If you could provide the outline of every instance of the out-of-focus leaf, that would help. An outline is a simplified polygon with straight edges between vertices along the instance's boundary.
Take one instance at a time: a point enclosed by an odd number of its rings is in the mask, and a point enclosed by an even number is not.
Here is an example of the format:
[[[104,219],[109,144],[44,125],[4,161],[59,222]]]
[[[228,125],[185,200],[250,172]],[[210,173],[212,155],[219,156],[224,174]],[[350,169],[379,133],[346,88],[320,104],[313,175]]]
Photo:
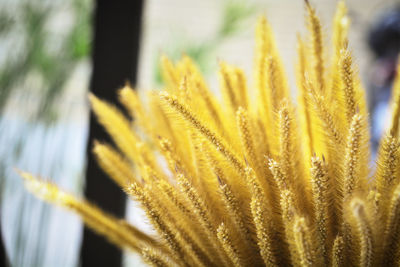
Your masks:
[[[230,36],[239,30],[241,23],[250,16],[255,13],[256,7],[247,3],[249,2],[241,1],[227,1],[225,7],[224,5],[223,18],[222,23],[219,32],[219,36],[223,37]]]
[[[8,14],[4,12],[1,12],[0,15],[0,34],[2,34],[6,33],[11,29],[13,21],[12,17]]]

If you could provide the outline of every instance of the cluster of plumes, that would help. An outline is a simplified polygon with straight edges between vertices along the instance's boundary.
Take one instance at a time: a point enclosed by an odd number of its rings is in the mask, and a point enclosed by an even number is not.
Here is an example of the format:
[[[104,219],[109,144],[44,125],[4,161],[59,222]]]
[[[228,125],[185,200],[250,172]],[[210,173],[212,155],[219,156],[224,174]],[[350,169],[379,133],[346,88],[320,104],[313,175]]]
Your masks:
[[[298,107],[290,98],[288,85],[270,26],[264,17],[259,19],[256,30],[255,80],[252,87],[247,84],[243,70],[220,61],[221,101],[210,91],[195,64],[186,55],[176,64],[164,57],[161,62],[166,88],[161,92],[151,92],[141,99],[128,85],[119,91],[120,101],[134,120],[124,117],[118,109],[94,96],[90,96],[93,109],[99,121],[113,138],[116,148],[100,142],[95,144],[94,151],[102,168],[133,200],[139,202],[155,231],[153,235],[145,234],[124,220],[115,218],[89,203],[62,192],[55,186],[23,173],[29,188],[45,200],[65,206],[80,214],[88,225],[117,245],[141,253],[145,261],[154,266],[388,266],[399,264],[400,220],[399,145],[400,79],[395,81],[393,103],[393,118],[389,129],[382,139],[375,169],[370,167],[368,115],[364,96],[348,46],[347,35],[349,21],[344,3],[339,2],[333,25],[333,51],[328,64],[326,60],[326,48],[320,22],[313,7],[306,2],[308,35],[305,39],[299,37],[297,67]]]

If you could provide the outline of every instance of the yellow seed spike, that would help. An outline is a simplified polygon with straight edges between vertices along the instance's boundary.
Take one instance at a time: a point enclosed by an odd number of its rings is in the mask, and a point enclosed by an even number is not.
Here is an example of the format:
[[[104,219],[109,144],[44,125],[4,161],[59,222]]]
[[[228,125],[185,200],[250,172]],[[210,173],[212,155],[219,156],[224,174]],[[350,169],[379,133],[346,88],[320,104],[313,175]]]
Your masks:
[[[344,242],[342,237],[338,235],[335,239],[333,244],[332,251],[331,261],[333,267],[337,267],[344,266],[344,247],[343,242]]]
[[[316,14],[315,10],[307,0],[306,2],[306,7],[308,14],[307,18],[309,31],[310,31],[312,63],[312,74],[314,83],[317,90],[322,91],[325,85],[324,74],[325,69],[324,62],[324,49],[323,51],[324,46],[322,33],[322,29],[320,20]]]
[[[370,223],[367,217],[365,204],[361,200],[357,199],[353,199],[351,202],[352,213],[355,219],[359,238],[360,245],[359,266],[368,266],[366,267],[372,266],[374,258],[374,244],[373,235]]]
[[[174,205],[176,207],[181,211],[184,215],[189,216],[191,212],[187,204],[182,199],[182,198],[175,189],[174,187],[167,182],[162,180],[158,181],[157,185],[160,189],[161,193],[165,194],[170,200]]]
[[[259,200],[263,199],[262,203],[263,202],[268,200],[267,199],[263,190],[252,168],[248,167],[245,169],[246,179],[247,183],[250,190],[253,196],[256,196]],[[267,204],[266,202],[265,205],[267,209],[269,208]]]
[[[206,122],[207,126],[214,131],[220,136],[223,136],[225,140],[230,141],[231,143],[235,144],[238,142],[231,142],[232,140],[237,139],[235,132],[227,130],[228,125],[231,124],[232,116],[228,116],[233,111],[228,107],[232,107],[228,102],[227,105],[228,109],[224,110],[218,105],[216,99],[205,85],[204,81],[200,82],[201,79],[196,76],[187,76],[189,77],[186,85],[189,96],[187,97],[177,97],[181,100],[185,100],[181,102],[187,105],[194,114],[199,116],[203,122]],[[192,148],[193,161],[196,161],[196,149],[198,141],[204,139],[198,135],[196,130],[192,129],[188,129],[189,137]],[[228,82],[230,88],[232,87],[231,81]],[[231,119],[227,119],[221,120],[224,116]],[[228,115],[223,112],[228,111]]]
[[[145,109],[142,104],[137,92],[131,88],[130,84],[126,84],[125,86],[118,91],[118,96],[119,100],[124,106],[128,111],[131,116],[135,121],[139,125],[145,130],[147,134],[151,134],[152,132],[151,126],[149,124],[149,119]]]
[[[304,87],[306,91],[304,96],[306,101],[309,108],[309,112],[310,120],[312,124],[310,130],[312,133],[312,151],[309,151],[310,155],[304,154],[306,156],[310,158],[314,153],[327,155],[328,145],[329,143],[327,135],[329,132],[324,129],[326,121],[324,121],[326,115],[331,113],[329,107],[324,102],[323,92],[317,92],[312,82],[306,74]],[[310,145],[308,142],[309,147],[305,147],[305,151],[311,149]],[[308,133],[307,132],[303,132],[303,135]],[[336,123],[336,120],[331,118],[332,121],[333,119]],[[308,168],[310,167],[308,163]],[[322,104],[322,109],[321,106],[321,102]]]
[[[187,198],[187,199],[191,206],[195,211],[195,213],[198,218],[197,218],[201,223],[208,232],[212,233],[216,232],[212,222],[208,212],[207,209],[206,205],[199,195],[197,191],[190,183],[182,174],[178,174],[177,181],[181,191]]]
[[[149,103],[149,111],[152,115],[152,130],[153,132],[151,137],[153,142],[157,144],[157,138],[160,136],[167,138],[173,143],[176,144],[176,134],[173,130],[173,126],[170,119],[167,115],[165,110],[162,107],[161,100],[160,102],[158,95],[154,92],[147,94]]]
[[[306,224],[304,218],[295,216],[293,227],[294,240],[300,260],[300,262],[296,262],[295,265],[302,266],[320,266],[320,263],[317,258],[318,253],[316,243],[313,243],[312,233]]]
[[[214,173],[217,178],[218,178],[219,182],[222,181],[226,181],[228,180],[227,176],[228,168],[223,168],[225,167],[223,163],[220,159],[222,155],[218,155],[217,153],[213,153],[213,151],[212,151],[205,146],[203,147],[204,153],[205,153],[208,160],[209,165],[211,169]],[[229,179],[230,182],[235,182],[231,179]]]
[[[182,239],[185,244],[185,253],[187,253],[191,257],[193,261],[192,266],[206,267],[211,266],[217,266],[210,259],[206,254],[202,248],[195,242],[185,230],[177,226],[177,230]],[[175,226],[175,222],[173,225]]]
[[[241,107],[236,111],[236,119],[238,128],[243,149],[246,159],[249,165],[261,176],[264,173],[260,165],[259,159],[257,157],[256,150],[253,142],[254,138],[253,132],[251,131],[251,127],[247,111]]]
[[[377,190],[378,198],[378,206],[381,210],[381,213],[384,219],[386,218],[388,205],[387,206],[387,202],[390,198],[395,186],[399,181],[398,176],[400,145],[398,138],[395,138],[389,135],[383,136],[382,142],[379,149],[377,161],[377,168],[375,176],[375,185]]]
[[[260,142],[264,142],[264,138],[258,139],[260,138],[258,130],[255,124],[253,116],[244,108],[240,107],[239,108],[236,113],[236,122],[239,134],[242,149],[248,165],[254,169],[257,174],[257,176],[261,178],[260,181],[265,190],[270,194],[272,198],[276,197],[272,191],[270,180],[263,178],[270,175],[265,167],[262,163],[262,158],[259,157],[269,150],[265,149],[264,145],[260,146],[254,145]]]
[[[172,144],[167,138],[163,138],[161,137],[159,141],[160,150],[165,158],[171,171],[175,171],[178,170],[186,172],[184,164],[181,161],[178,157],[177,153]]]
[[[216,251],[220,261],[225,265],[229,265],[229,261],[226,255],[220,246],[218,246],[218,241],[215,235],[216,233],[216,228],[211,220],[211,216],[209,215],[209,211],[206,206],[203,200],[199,195],[197,191],[190,183],[183,174],[178,174],[177,179],[178,185],[180,188],[181,192],[185,195],[193,210],[196,218],[206,233],[207,237]]]
[[[173,64],[168,58],[167,56],[163,55],[161,58],[161,71],[163,79],[168,88],[174,91],[176,91],[179,86],[179,74],[177,70],[175,68]]]
[[[344,262],[344,265],[357,266],[359,262],[359,254],[360,254],[358,238],[357,233],[357,227],[352,227],[352,224],[355,225],[354,217],[352,214],[351,208],[349,208],[349,203],[348,201],[346,207],[344,207],[344,211],[343,222],[340,227],[339,232],[343,240],[343,245],[342,262]]]
[[[296,70],[297,78],[297,86],[299,89],[299,95],[298,99],[300,111],[300,115],[303,134],[302,137],[304,141],[308,144],[305,150],[305,157],[310,158],[315,150],[314,147],[314,139],[313,135],[316,135],[313,131],[312,125],[312,111],[311,109],[308,90],[306,84],[306,76],[308,65],[307,67],[306,53],[304,44],[301,38],[298,36],[297,48],[298,56],[298,61]]]
[[[194,266],[214,266],[214,265],[205,251],[203,247],[196,236],[193,226],[190,221],[184,220],[176,221],[176,210],[173,206],[169,205],[170,203],[169,199],[164,197],[164,194],[156,194],[158,195],[153,195],[151,199],[153,208],[157,210],[163,210],[164,218],[167,227],[169,227],[174,233],[176,237],[178,242],[184,251],[185,255],[187,256],[186,260],[189,265]],[[150,196],[154,190],[158,189],[158,185],[154,184],[146,184],[144,188],[145,193]]]
[[[160,95],[163,100],[173,109],[177,112],[208,140],[212,144],[213,144],[218,151],[227,158],[227,159],[239,172],[244,173],[244,166],[242,162],[238,158],[227,146],[225,142],[212,131],[202,122],[198,119],[194,113],[184,104],[179,101],[176,97],[171,96],[166,93],[161,93]]]
[[[328,100],[311,88],[310,93],[310,98],[314,106],[317,116],[321,123],[318,129],[323,129],[324,141],[326,148],[326,154],[328,157],[328,172],[331,179],[330,185],[333,199],[333,215],[332,221],[335,230],[332,232],[336,232],[336,228],[340,225],[342,211],[344,178],[343,177],[342,163],[345,150],[346,143],[344,130],[339,126],[336,115],[330,112],[329,107],[325,104]]]
[[[213,257],[207,249],[210,246],[208,242],[199,238],[204,234],[197,224],[197,221],[193,221],[194,212],[184,200],[183,202],[183,198],[179,191],[165,181],[160,181],[156,183],[156,187],[152,188],[152,191],[156,191],[160,190],[158,197],[160,202],[159,204],[171,214],[170,220],[170,224],[174,225],[180,233],[183,240],[189,248],[186,248],[194,251],[194,255],[191,256],[198,259],[196,260],[207,266],[213,266]],[[174,220],[180,217],[179,221]]]
[[[223,223],[218,227],[217,232],[217,236],[220,242],[226,253],[229,257],[233,264],[233,266],[238,267],[244,266],[242,257],[241,256],[238,249],[237,248],[234,244],[231,237],[230,238],[228,230]]]
[[[283,233],[284,226],[282,225],[282,221],[278,214],[274,214],[272,211],[274,207],[265,193],[257,179],[253,170],[249,166],[246,170],[246,179],[251,192],[252,192],[251,212],[255,224],[258,241],[257,243],[260,248],[261,255],[264,261],[271,262],[275,262],[275,264],[279,264],[277,260],[278,252],[281,256],[281,264],[286,265],[288,260],[287,257],[288,253],[286,247],[286,245],[281,236]],[[274,244],[269,242],[269,238],[275,240],[281,240]],[[264,223],[265,217],[269,217],[268,223]]]
[[[278,109],[281,102],[284,99],[288,96],[287,89],[286,81],[284,80],[282,71],[280,69],[280,65],[277,57],[273,55],[268,55],[265,62],[266,66],[267,78],[267,89],[269,92],[270,101],[274,110]]]
[[[198,229],[192,225],[193,221],[183,220],[177,221],[175,215],[175,209],[168,204],[168,199],[163,197],[163,193],[158,195],[153,197],[153,204],[157,209],[166,211],[168,212],[164,212],[165,217],[165,221],[168,227],[174,231],[178,241],[181,245],[184,251],[187,256],[188,263],[192,266],[199,266],[203,267],[210,266],[216,266],[211,259],[210,254],[205,252],[206,250],[202,243],[197,237],[198,233],[196,234],[194,229]],[[150,196],[158,187],[154,184],[146,184],[144,189]]]
[[[281,193],[285,190],[293,188],[291,187],[293,186],[285,175],[282,169],[282,167],[279,163],[272,159],[269,159],[268,164],[270,170],[277,185],[280,192]]]
[[[293,139],[292,135],[294,130],[293,128],[292,119],[290,115],[289,110],[287,106],[283,106],[279,111],[279,130],[280,160],[282,167],[283,172],[286,177],[291,177],[292,182],[295,182],[297,179],[294,178],[294,171],[293,164],[294,166],[293,157],[294,157],[293,152],[294,147],[293,146]]]
[[[378,217],[380,211],[379,211],[381,203],[381,196],[377,191],[376,186],[375,188],[373,185],[368,194],[367,199],[371,206],[373,210],[373,215]]]
[[[229,213],[232,221],[238,231],[248,247],[251,247],[253,241],[249,227],[246,226],[245,215],[241,207],[240,203],[228,184],[221,182],[220,190],[222,194],[222,198]]]
[[[208,142],[202,137],[204,136],[199,135],[197,131],[192,130],[190,133],[190,138],[193,162],[194,170],[192,180],[193,184],[197,189],[202,191],[200,194],[204,193],[206,194],[209,192],[202,189],[207,190],[203,188],[208,186],[204,184],[209,182],[209,180],[216,181],[213,179],[209,179],[205,178],[211,176],[211,171],[207,167],[207,163],[204,157],[202,149],[203,143]],[[210,188],[215,187],[216,189],[216,183],[213,183],[214,186],[210,186]],[[199,177],[204,177],[200,181]]]
[[[388,211],[387,222],[385,226],[384,235],[384,241],[382,249],[383,255],[382,254],[383,266],[392,266],[398,262],[400,257],[399,253],[400,237],[400,185],[398,185],[392,195]]]
[[[264,127],[270,125],[271,119],[268,110],[271,109],[271,105],[267,96],[266,69],[266,64],[265,66],[266,55],[269,45],[267,42],[267,31],[268,25],[265,17],[259,17],[256,28],[256,48],[255,71],[255,82],[257,90],[257,98],[259,101],[257,104],[258,110],[261,114],[261,118],[263,119]]]
[[[286,189],[281,192],[281,196],[280,203],[282,211],[282,216],[285,227],[288,225],[292,225],[294,219],[294,215],[298,213],[297,203],[295,203],[293,194],[290,190]],[[290,240],[289,236],[288,238],[287,236],[287,240]]]
[[[168,139],[172,145],[174,157],[174,159],[179,159],[181,166],[179,166],[186,169],[184,170],[192,172],[195,171],[196,166],[194,166],[194,154],[192,142],[191,138],[192,132],[191,126],[185,121],[180,116],[176,111],[168,105],[166,105],[165,101],[158,95],[157,101],[161,108],[163,112],[164,118],[168,123],[168,135],[160,135],[157,139],[157,143],[164,138]],[[187,106],[183,98],[182,100],[182,105]],[[177,133],[176,129],[181,129],[181,132]],[[176,169],[172,166],[172,170]],[[192,114],[195,112],[191,110]]]
[[[226,100],[225,101],[226,105],[230,108],[230,112],[235,113],[239,106],[239,102],[237,93],[234,82],[234,74],[231,67],[226,64],[227,63],[221,62],[220,63],[220,80],[222,91],[224,94]]]
[[[286,189],[281,192],[280,204],[282,220],[284,228],[285,241],[287,244],[292,265],[296,263],[300,262],[300,259],[295,242],[293,242],[294,238],[293,225],[295,216],[298,212],[297,203],[295,203],[294,198],[292,191]]]
[[[195,62],[186,54],[183,54],[181,59],[179,63],[181,63],[184,70],[185,75],[199,75],[201,74],[199,69]],[[205,83],[203,78],[199,76],[198,78],[200,79]]]
[[[175,261],[179,262],[185,266],[191,266],[187,263],[190,262],[189,256],[184,253],[184,249],[182,244],[179,239],[176,235],[177,233],[175,229],[171,229],[168,225],[166,221],[166,217],[164,212],[154,205],[154,201],[147,192],[136,184],[132,184],[126,188],[127,194],[133,197],[141,204],[153,226],[166,243],[166,244],[170,251],[172,257]]]
[[[122,248],[127,248],[136,252],[140,251],[140,246],[146,244],[155,248],[160,246],[154,239],[140,232],[139,230],[123,221],[116,218],[109,214],[107,214],[94,205],[83,200],[79,200],[72,195],[62,191],[56,186],[50,183],[40,180],[29,173],[17,171],[24,179],[26,188],[36,196],[48,202],[70,210],[79,215],[88,226],[96,232],[104,236],[112,243]]]
[[[158,176],[158,175],[149,165],[145,164],[139,164],[139,171],[141,174],[141,176],[143,184],[146,184],[151,183],[155,181],[161,180],[162,178]]]
[[[272,178],[270,183],[268,184],[271,186],[270,195],[271,193],[270,199],[272,207],[273,207],[277,210],[277,214],[281,212],[280,207],[280,201],[281,201],[280,197],[283,191],[286,190],[293,190],[293,185],[286,175],[283,171],[282,167],[279,163],[272,159],[268,159],[266,163],[272,175]],[[284,226],[284,223],[279,223],[283,226]],[[274,183],[271,181],[274,180]]]
[[[224,132],[227,126],[227,122],[223,118],[223,113],[220,107],[216,98],[209,89],[206,85],[203,79],[200,74],[196,72],[192,77],[193,81],[193,89],[195,93],[196,91],[197,98],[199,102],[203,102],[204,108],[203,108],[205,112],[208,116],[208,118],[215,128],[220,132]]]
[[[145,262],[154,267],[171,267],[175,265],[173,264],[163,257],[159,252],[146,247],[147,248],[142,249],[142,256]]]
[[[356,91],[354,82],[354,73],[352,63],[352,58],[350,52],[346,48],[341,51],[341,57],[339,62],[340,70],[341,82],[343,98],[344,103],[343,103],[345,111],[347,123],[346,125],[350,125],[353,116],[356,114],[357,108]]]
[[[365,166],[361,166],[360,164],[362,148],[362,118],[359,114],[355,114],[352,120],[349,132],[344,160],[344,184],[343,193],[345,202],[349,200],[353,195],[356,192],[366,188],[366,177],[360,177],[361,173],[361,168],[365,168]]]
[[[137,152],[135,148],[139,139],[136,136],[131,130],[129,121],[113,106],[99,99],[93,95],[89,95],[89,96],[93,111],[96,115],[99,121],[107,131],[113,139],[120,150],[133,162],[138,162],[139,160]]]
[[[279,236],[283,230],[282,220],[277,216],[271,212],[272,208],[271,203],[264,192],[254,172],[251,168],[246,168],[246,179],[249,187],[252,193],[252,199],[250,207],[256,229],[257,239],[257,243],[260,249],[260,252],[265,264],[269,264],[273,265],[279,264],[276,253],[280,253],[283,258],[283,255],[288,255],[284,243]],[[288,260],[280,259],[282,260],[281,264],[286,264]],[[272,244],[273,240],[280,240],[282,241],[276,241],[278,244]],[[264,220],[269,216],[268,223]]]
[[[275,42],[275,38],[273,34],[272,30],[268,25],[267,30],[267,36],[269,45],[269,50],[267,51],[268,55],[267,61],[271,61],[268,64],[267,74],[269,75],[270,86],[275,89],[279,98],[277,99],[279,105],[283,99],[288,98],[289,90],[287,80],[281,59]]]
[[[276,153],[276,148],[273,147],[276,143],[275,127],[273,123],[273,111],[275,111],[282,100],[288,96],[288,88],[287,83],[279,56],[275,46],[275,42],[271,28],[265,17],[260,17],[257,24],[256,31],[256,51],[255,74],[256,92],[257,100],[256,113],[260,113],[263,126],[263,131],[265,131],[267,138],[264,142],[268,141],[268,146],[273,153]]]
[[[345,42],[347,42],[347,35],[350,22],[348,17],[347,14],[347,8],[345,4],[345,1],[341,0],[339,1],[338,1],[336,10],[333,23],[333,35],[334,53],[337,57],[340,53],[341,48],[342,49]]]
[[[390,130],[389,131],[392,136],[396,137],[398,136],[399,128],[400,108],[400,59],[397,64],[397,73],[392,89],[392,117],[391,121]]]
[[[340,52],[345,46],[346,48],[348,38],[347,37],[350,21],[347,15],[347,8],[344,1],[338,1],[338,2],[333,22],[333,47],[332,64],[330,76],[331,76],[329,97],[333,102],[333,108],[338,107],[338,99],[340,83],[340,75],[339,68]]]
[[[251,209],[256,229],[257,238],[257,242],[260,252],[262,258],[266,266],[278,266],[276,257],[273,246],[273,229],[271,225],[271,221],[265,218],[269,215],[265,213],[265,206],[263,208],[262,197],[256,195],[252,197],[251,205]]]
[[[208,142],[204,138],[196,132],[192,132],[192,142],[195,160],[194,165],[196,166],[195,173],[195,179],[192,180],[193,185],[197,188],[199,195],[202,195],[204,199],[208,206],[214,206],[213,218],[218,218],[222,216],[222,209],[223,203],[218,192],[219,185],[217,180],[215,179],[215,175],[212,169],[209,167],[208,150],[210,150]]]
[[[267,42],[267,33],[269,25],[268,25],[265,17],[259,17],[256,28],[256,55],[255,72],[255,76],[256,86],[261,99],[263,101],[267,100],[266,93],[266,87],[267,89],[266,80],[266,73],[265,64],[266,54],[270,45]],[[268,104],[263,102],[262,103],[264,108],[269,108],[264,104]]]
[[[248,189],[246,180],[236,170],[232,168],[230,163],[226,161],[224,156],[216,150],[210,145],[203,144],[203,151],[205,155],[205,158],[207,158],[208,166],[213,173],[211,176],[214,177],[215,182],[219,183],[218,188],[223,184],[228,183],[238,199],[249,199],[250,193]],[[242,211],[248,216],[250,215],[250,211],[245,208]]]
[[[337,121],[337,117],[334,116],[326,105],[327,99],[313,89],[309,83],[310,89],[310,94],[309,94],[315,109],[318,117],[321,121],[324,129],[324,133],[329,144],[337,147],[343,146],[345,142],[345,138],[343,135],[343,131],[340,127],[339,123]]]
[[[153,153],[150,143],[138,142],[136,146],[137,153],[140,158],[138,164],[146,165],[152,168],[153,173],[158,175],[155,175],[159,177],[161,177],[165,176],[164,175],[160,173],[162,172],[159,167],[156,157]]]
[[[180,98],[186,101],[186,102],[190,102],[189,97],[190,99],[189,95],[188,84],[188,80],[187,76],[183,76],[180,81],[179,89],[178,90]]]
[[[219,182],[222,181],[227,181],[226,173],[227,169],[223,170],[223,165],[219,160],[218,155],[217,155],[205,147],[203,147],[204,153],[205,153],[208,160],[209,165],[211,169],[214,173],[217,178],[218,178]]]
[[[94,145],[93,152],[95,155],[100,166],[119,186],[123,188],[129,183],[138,182],[137,178],[133,174],[133,170],[129,163],[116,151],[109,145],[98,143],[100,142],[95,142]]]
[[[317,234],[319,240],[321,252],[326,264],[328,264],[328,249],[327,245],[331,242],[330,234],[330,229],[332,229],[332,225],[330,224],[330,220],[332,216],[328,205],[329,205],[331,197],[329,190],[329,180],[327,170],[325,164],[322,160],[317,157],[312,157],[311,162],[311,179],[313,198],[314,205]]]
[[[235,86],[237,89],[238,101],[240,106],[246,109],[247,109],[249,104],[248,95],[248,91],[245,74],[244,73],[240,68],[234,68],[233,73],[234,71],[235,82]]]
[[[306,180],[304,175],[302,162],[299,161],[298,152],[296,149],[298,149],[298,140],[296,136],[296,129],[291,109],[289,106],[288,102],[284,102],[278,113],[279,125],[279,162],[281,166],[283,175],[288,178],[293,185],[291,188],[294,192],[296,196],[296,200],[299,204],[298,206],[301,211],[310,212],[309,206],[310,202],[309,195],[305,193],[306,188],[309,187],[309,181]]]

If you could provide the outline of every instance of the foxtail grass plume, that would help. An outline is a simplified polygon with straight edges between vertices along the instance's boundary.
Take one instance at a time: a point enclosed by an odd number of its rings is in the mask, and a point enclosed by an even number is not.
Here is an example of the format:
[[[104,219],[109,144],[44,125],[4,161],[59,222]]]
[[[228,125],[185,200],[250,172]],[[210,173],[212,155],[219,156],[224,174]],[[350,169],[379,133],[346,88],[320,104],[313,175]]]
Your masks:
[[[298,37],[297,78],[298,101],[292,100],[287,79],[270,24],[265,17],[259,18],[256,28],[256,47],[253,84],[248,84],[242,69],[221,61],[219,71],[222,96],[219,100],[211,91],[194,62],[185,55],[176,63],[163,56],[161,62],[165,88],[162,92],[150,92],[143,98],[127,85],[119,91],[119,99],[130,115],[126,117],[114,106],[90,94],[90,99],[94,113],[114,141],[115,147],[99,142],[94,144],[93,151],[103,169],[126,193],[133,201],[139,202],[155,232],[154,236],[146,234],[124,220],[108,215],[92,204],[63,192],[54,185],[38,179],[27,173],[21,173],[29,190],[46,201],[65,207],[80,215],[87,225],[119,247],[141,253],[145,262],[154,266],[396,266],[400,260],[400,175],[399,150],[400,76],[395,80],[391,126],[382,138],[375,169],[370,162],[368,113],[364,93],[347,39],[349,20],[344,2],[339,2],[333,23],[332,48],[329,58],[320,20],[314,8],[306,1],[308,35]]]

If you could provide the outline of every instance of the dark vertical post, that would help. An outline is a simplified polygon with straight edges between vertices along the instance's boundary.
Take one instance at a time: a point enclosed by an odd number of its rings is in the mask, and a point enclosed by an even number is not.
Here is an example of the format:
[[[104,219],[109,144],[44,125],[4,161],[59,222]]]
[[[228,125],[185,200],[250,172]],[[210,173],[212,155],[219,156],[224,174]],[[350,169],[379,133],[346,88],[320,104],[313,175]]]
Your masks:
[[[1,222],[0,224],[0,266],[9,266],[9,264],[5,248],[2,236],[1,226]],[[1,219],[1,215],[0,217]]]
[[[123,0],[119,1],[97,0],[94,13],[94,38],[92,54],[93,68],[90,86],[90,91],[98,97],[116,103],[116,91],[128,81],[134,86],[136,79],[143,0]],[[94,139],[109,141],[109,138],[91,113],[90,118],[90,126],[87,153],[88,157],[85,194],[87,198],[97,204],[105,210],[119,216],[124,216],[126,198],[123,193],[99,168],[91,152]],[[122,265],[122,252],[104,239],[85,227],[81,251],[81,261],[82,267],[101,266],[110,266],[117,267]]]

